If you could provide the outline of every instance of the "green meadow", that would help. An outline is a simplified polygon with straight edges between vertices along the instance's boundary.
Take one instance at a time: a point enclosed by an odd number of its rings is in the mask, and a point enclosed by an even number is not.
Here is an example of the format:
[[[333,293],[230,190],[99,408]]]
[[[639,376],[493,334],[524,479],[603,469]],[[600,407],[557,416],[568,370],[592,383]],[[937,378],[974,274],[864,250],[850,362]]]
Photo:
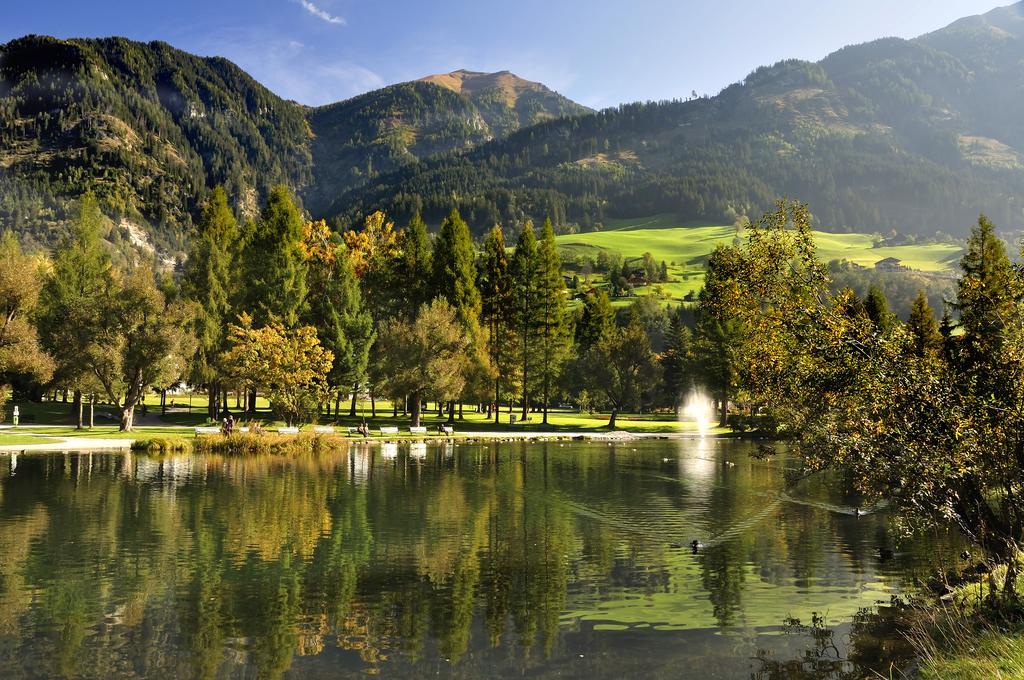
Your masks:
[[[680,301],[689,293],[696,293],[702,286],[707,255],[719,244],[731,244],[737,236],[733,226],[694,225],[682,222],[673,215],[657,215],[650,217],[607,221],[603,231],[559,236],[556,241],[565,253],[594,258],[601,250],[618,253],[627,260],[638,259],[647,251],[657,260],[667,262],[670,282],[636,289],[637,295],[660,294],[667,300]],[[878,235],[859,233],[839,234],[815,231],[819,257],[824,261],[843,259],[865,267],[873,267],[877,261],[890,257],[898,258],[909,268],[925,272],[942,272],[951,270],[962,254],[962,246],[955,243],[941,243],[875,247]],[[604,276],[591,274],[591,283],[602,283]]]

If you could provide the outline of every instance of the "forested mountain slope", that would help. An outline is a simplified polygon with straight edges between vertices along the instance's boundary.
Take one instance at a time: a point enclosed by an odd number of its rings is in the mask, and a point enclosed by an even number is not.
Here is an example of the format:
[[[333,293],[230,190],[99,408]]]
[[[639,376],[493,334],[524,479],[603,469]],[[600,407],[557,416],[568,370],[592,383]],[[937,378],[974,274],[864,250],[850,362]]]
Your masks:
[[[76,198],[91,189],[113,220],[130,226],[135,238],[150,238],[161,251],[174,252],[183,246],[199,203],[211,186],[224,185],[241,216],[252,215],[270,186],[286,182],[313,212],[321,211],[340,194],[381,174],[444,152],[470,148],[536,122],[589,111],[541,85],[508,74],[451,73],[425,81],[395,85],[330,106],[311,108],[277,97],[228,60],[195,56],[159,42],[145,44],[120,38],[68,40],[31,35],[0,46],[0,227],[13,226],[27,240],[51,245],[60,234]],[[474,82],[462,92],[450,84],[461,80]]]
[[[1024,213],[1017,197],[1024,188],[1024,68],[1022,4],[964,20],[915,40],[885,39],[840,50],[817,63],[790,61],[759,69],[714,97],[685,102],[631,104],[590,116],[547,122],[462,154],[428,161],[385,177],[336,201],[333,209],[346,225],[370,208],[381,207],[401,218],[419,209],[434,221],[456,204],[479,231],[495,221],[512,223],[549,214],[559,223],[589,229],[610,218],[673,212],[681,218],[719,222],[740,214],[757,215],[781,195],[810,201],[819,225],[831,229],[963,233],[984,209],[1005,229],[1024,229]]]
[[[148,238],[169,254],[182,249],[199,203],[212,186],[224,184],[240,216],[251,215],[272,184],[287,182],[313,216],[331,218],[340,227],[355,225],[370,209],[384,209],[401,222],[419,210],[433,224],[457,206],[478,234],[497,221],[512,226],[550,215],[560,230],[599,228],[607,219],[669,212],[681,219],[727,224],[740,215],[756,216],[780,195],[810,201],[819,227],[836,230],[962,234],[983,209],[1005,230],[1024,230],[1024,125],[1024,3],[966,19],[914,40],[886,39],[841,49],[817,63],[789,61],[760,69],[714,96],[684,102],[638,103],[594,113],[539,84],[506,73],[453,72],[384,88],[327,107],[311,108],[279,98],[225,59],[194,56],[158,42],[145,44],[122,39],[68,40],[30,36],[0,46],[0,227],[14,227],[26,241],[50,244],[61,234],[75,199],[91,188],[114,223],[130,226],[133,239]]]

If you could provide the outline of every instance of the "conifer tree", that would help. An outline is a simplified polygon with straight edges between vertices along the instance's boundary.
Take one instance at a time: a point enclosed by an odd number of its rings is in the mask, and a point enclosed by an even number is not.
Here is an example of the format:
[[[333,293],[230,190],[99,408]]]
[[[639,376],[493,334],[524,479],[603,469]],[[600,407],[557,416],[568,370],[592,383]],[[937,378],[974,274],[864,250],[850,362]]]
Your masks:
[[[479,272],[479,287],[482,299],[482,318],[488,331],[488,348],[494,379],[494,421],[499,421],[501,391],[503,384],[507,384],[512,367],[510,361],[515,348],[513,291],[509,260],[501,226],[495,225],[486,237]]]
[[[666,395],[671,401],[678,417],[684,391],[689,387],[692,381],[691,368],[692,332],[683,322],[681,315],[677,313],[672,315],[666,349],[661,358],[663,385]]]
[[[1002,344],[1004,331],[1014,313],[1014,300],[1018,293],[1019,284],[1004,244],[995,233],[994,225],[982,214],[968,241],[967,250],[961,261],[962,277],[958,282],[956,307],[960,315],[960,324],[964,331],[964,338],[971,361],[978,362],[995,353]]]
[[[203,208],[191,246],[182,284],[182,295],[196,303],[195,325],[194,332],[198,348],[190,364],[189,379],[194,384],[208,386],[208,418],[217,420],[217,405],[220,392],[217,358],[225,349],[225,329],[231,318],[233,244],[237,237],[237,225],[223,188],[216,187]]]
[[[305,243],[307,257],[309,292],[306,301],[305,322],[316,329],[320,343],[333,357],[326,381],[336,393],[362,382],[366,374],[370,349],[375,337],[371,315],[364,307],[360,290],[347,248],[337,240],[323,221],[307,224]]]
[[[538,373],[543,402],[543,423],[548,424],[548,410],[551,396],[550,392],[559,375],[569,349],[571,336],[569,332],[564,282],[561,269],[561,263],[550,219],[546,219],[542,229],[542,235],[538,248],[538,307],[537,311],[538,339],[540,345]]]
[[[482,381],[484,375],[489,373],[485,352],[486,341],[480,323],[482,303],[477,284],[475,254],[469,228],[457,210],[453,210],[442,223],[434,245],[432,261],[433,277],[433,289],[436,296],[442,298],[455,310],[457,318],[467,337],[471,361],[466,383],[471,387],[478,386]],[[454,403],[449,403],[449,421],[454,420]]]
[[[273,318],[277,318],[288,328],[292,328],[298,323],[306,296],[306,271],[303,245],[304,221],[287,188],[282,185],[272,189],[258,221],[251,223],[249,232],[245,235],[243,268],[245,277],[242,310],[250,314],[256,327],[265,325]]]
[[[529,401],[534,379],[533,371],[536,365],[537,312],[540,287],[538,246],[532,222],[528,221],[524,226],[514,251],[511,267],[512,272],[516,333],[518,337],[517,360],[519,367],[519,380],[522,393],[522,417],[525,421],[529,411]]]
[[[940,331],[938,322],[923,290],[919,290],[918,294],[912,304],[907,326],[913,337],[913,350],[916,356],[923,358],[938,358],[941,354],[943,343],[943,336]]]
[[[585,296],[575,334],[578,347],[578,354],[583,354],[615,328],[615,312],[606,291],[599,289],[591,289]]]
[[[875,285],[871,285],[864,301],[864,308],[865,312],[872,322],[878,332],[883,334],[887,332],[891,329],[893,322],[893,316],[889,309],[888,301],[883,291]]]
[[[401,312],[404,317],[410,320],[414,319],[422,305],[433,299],[433,270],[430,238],[425,222],[417,212],[411,220],[404,234],[402,242],[402,252],[399,265],[401,274],[396,278],[400,283],[399,297],[404,302],[404,308]]]

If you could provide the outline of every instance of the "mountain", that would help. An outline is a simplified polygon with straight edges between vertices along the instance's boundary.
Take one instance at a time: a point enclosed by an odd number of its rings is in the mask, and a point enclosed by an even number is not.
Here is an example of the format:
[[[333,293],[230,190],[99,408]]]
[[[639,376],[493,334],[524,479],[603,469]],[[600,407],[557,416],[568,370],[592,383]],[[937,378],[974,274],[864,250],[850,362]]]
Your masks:
[[[311,110],[308,117],[314,136],[313,151],[315,181],[305,196],[308,207],[316,213],[330,212],[332,203],[347,190],[421,160],[449,152],[469,149],[489,141],[502,138],[524,127],[563,116],[580,115],[591,111],[540,84],[522,79],[506,71],[488,74],[461,70],[446,74],[428,76],[418,81],[397,84],[338,103]]]
[[[301,191],[311,180],[310,129],[302,108],[279,98],[225,59],[196,57],[159,42],[143,44],[119,38],[96,40],[64,40],[32,35],[0,46],[0,222],[0,226],[11,226],[43,243],[52,243],[72,208],[71,201],[90,188],[101,198],[105,210],[116,219],[143,226],[159,247],[171,251],[182,247],[191,218],[208,186],[223,183],[247,213],[256,208],[258,195],[277,182],[286,182]]]
[[[61,235],[79,194],[92,189],[119,228],[109,235],[170,254],[183,249],[200,201],[211,186],[224,185],[241,215],[252,216],[270,186],[286,182],[313,212],[323,212],[339,195],[387,173],[438,154],[471,148],[542,120],[589,111],[541,85],[506,73],[480,74],[463,71],[383,88],[331,106],[312,108],[281,99],[226,59],[197,57],[160,42],[141,43],[121,38],[61,40],[43,36],[28,36],[0,46],[0,229],[11,225],[27,240],[49,246]]]
[[[27,240],[50,245],[62,233],[76,198],[87,189],[95,191],[116,225],[109,236],[174,254],[183,250],[197,207],[210,187],[224,183],[241,216],[253,215],[269,186],[285,181],[313,216],[330,218],[340,229],[356,225],[368,211],[382,208],[401,223],[417,211],[433,224],[457,206],[478,234],[498,221],[511,227],[550,216],[561,231],[599,229],[607,219],[671,212],[681,220],[720,222],[760,214],[782,195],[809,201],[821,229],[963,235],[982,210],[1005,230],[1024,231],[1024,126],[1024,3],[968,18],[913,40],[889,38],[841,49],[818,62],[792,60],[760,68],[715,96],[686,101],[629,104],[594,113],[543,86],[509,74],[456,71],[396,85],[315,109],[280,99],[227,60],[194,56],[158,42],[145,44],[119,38],[70,40],[30,36],[0,46],[0,227],[13,226]]]
[[[910,41],[890,38],[841,49],[819,62],[787,61],[760,68],[716,96],[696,100],[627,105],[588,116],[550,121],[465,152],[420,162],[354,190],[334,204],[340,226],[350,225],[369,209],[382,208],[401,220],[417,209],[434,221],[456,206],[478,231],[498,221],[511,225],[549,216],[564,229],[597,229],[605,219],[670,212],[684,220],[731,221],[738,215],[756,216],[782,195],[809,201],[821,227],[836,230],[963,234],[983,210],[1005,229],[1024,230],[1024,208],[1017,199],[1024,185],[1024,68],[1024,3],[958,21],[946,28]]]

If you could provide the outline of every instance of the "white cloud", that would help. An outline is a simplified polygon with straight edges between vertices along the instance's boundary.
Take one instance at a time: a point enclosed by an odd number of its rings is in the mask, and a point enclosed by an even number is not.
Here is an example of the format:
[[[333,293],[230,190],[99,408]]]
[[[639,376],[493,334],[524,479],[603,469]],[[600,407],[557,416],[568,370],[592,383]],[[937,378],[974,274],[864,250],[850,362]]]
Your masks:
[[[339,16],[332,15],[309,0],[298,0],[299,4],[311,14],[328,23],[339,25],[345,25],[345,19]]]

